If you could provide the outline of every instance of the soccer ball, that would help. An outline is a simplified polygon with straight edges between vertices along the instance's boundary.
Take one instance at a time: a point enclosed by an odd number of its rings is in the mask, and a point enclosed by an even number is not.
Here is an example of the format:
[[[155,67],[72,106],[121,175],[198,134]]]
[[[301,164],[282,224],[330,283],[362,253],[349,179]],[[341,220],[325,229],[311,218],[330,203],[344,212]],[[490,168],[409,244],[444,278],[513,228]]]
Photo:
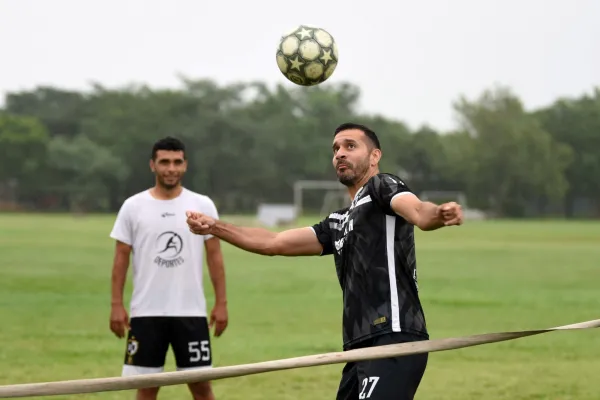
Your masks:
[[[284,76],[293,83],[303,86],[310,86],[317,85],[325,81],[333,74],[338,62],[338,52],[337,45],[332,35],[323,29],[305,25],[300,25],[282,36],[280,40],[276,55],[277,65]]]

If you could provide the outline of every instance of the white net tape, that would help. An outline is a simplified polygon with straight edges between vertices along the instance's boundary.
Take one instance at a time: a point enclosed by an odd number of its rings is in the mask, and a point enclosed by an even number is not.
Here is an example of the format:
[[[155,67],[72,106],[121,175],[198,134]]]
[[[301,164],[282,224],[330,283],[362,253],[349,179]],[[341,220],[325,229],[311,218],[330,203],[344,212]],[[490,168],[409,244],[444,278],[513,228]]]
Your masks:
[[[196,370],[169,372],[129,377],[119,377],[88,379],[0,386],[0,398],[10,398],[36,396],[44,396],[114,391],[183,384],[195,382],[222,379],[282,370],[393,357],[450,350],[520,338],[554,331],[587,329],[600,327],[600,320],[591,320],[584,322],[552,328],[483,334],[453,338],[447,338],[373,347],[341,352],[335,352],[262,362],[214,368],[206,370]]]

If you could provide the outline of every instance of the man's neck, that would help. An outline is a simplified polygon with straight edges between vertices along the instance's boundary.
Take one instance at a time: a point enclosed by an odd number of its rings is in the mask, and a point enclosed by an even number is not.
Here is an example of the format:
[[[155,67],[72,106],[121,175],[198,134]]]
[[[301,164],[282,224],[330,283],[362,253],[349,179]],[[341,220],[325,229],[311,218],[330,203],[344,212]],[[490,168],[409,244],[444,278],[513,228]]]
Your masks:
[[[150,192],[153,197],[160,200],[169,200],[173,199],[177,197],[182,193],[183,187],[179,185],[171,189],[165,188],[159,185],[155,185]]]
[[[365,175],[362,179],[358,181],[355,185],[348,187],[348,192],[350,196],[351,200],[354,200],[356,194],[371,178],[379,173],[378,169],[371,171]]]

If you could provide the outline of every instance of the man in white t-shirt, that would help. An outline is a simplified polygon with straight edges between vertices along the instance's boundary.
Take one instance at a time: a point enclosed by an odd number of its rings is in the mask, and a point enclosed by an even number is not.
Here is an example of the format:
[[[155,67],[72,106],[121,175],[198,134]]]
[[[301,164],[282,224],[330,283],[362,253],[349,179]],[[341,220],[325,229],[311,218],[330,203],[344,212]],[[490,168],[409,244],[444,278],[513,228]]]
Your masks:
[[[210,197],[190,191],[182,186],[181,181],[187,166],[185,147],[179,140],[168,137],[155,142],[149,166],[155,175],[155,186],[128,198],[120,209],[110,236],[116,241],[112,278],[112,292],[110,328],[117,337],[122,338],[127,334],[127,344],[122,375],[127,376],[163,371],[167,351],[171,344],[178,370],[194,368],[211,368],[212,362],[210,328],[215,325],[215,336],[220,336],[226,328],[228,321],[223,260],[219,239],[210,235],[193,235],[186,222],[186,210],[196,209],[217,219],[219,213]],[[203,284],[203,262],[205,255],[215,294],[215,304],[208,321]],[[199,382],[188,385],[195,400],[214,400],[210,382]],[[124,306],[123,293],[130,257],[132,255],[133,289],[130,307],[130,319]],[[138,389],[137,400],[157,399],[158,388]]]

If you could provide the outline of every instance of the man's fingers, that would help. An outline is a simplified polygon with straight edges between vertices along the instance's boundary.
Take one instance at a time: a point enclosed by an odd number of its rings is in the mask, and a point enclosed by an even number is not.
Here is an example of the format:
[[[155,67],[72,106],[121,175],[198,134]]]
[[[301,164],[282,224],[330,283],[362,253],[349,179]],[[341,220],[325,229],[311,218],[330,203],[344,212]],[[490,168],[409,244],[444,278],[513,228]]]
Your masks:
[[[125,336],[125,332],[130,329],[130,326],[129,321],[127,316],[126,315],[123,319],[119,320],[114,319],[114,320],[111,319],[109,324],[110,328],[111,331],[119,338],[121,338]]]
[[[208,227],[191,227],[189,228],[190,232],[191,232],[195,234],[205,234],[208,229]]]
[[[124,334],[124,333],[120,326],[116,324],[115,325],[111,324],[111,330],[118,338],[122,338]]]
[[[446,227],[447,226],[456,225],[460,225],[462,222],[462,218],[458,217],[457,217],[445,222]]]
[[[197,212],[191,211],[186,211],[186,216],[188,219],[192,219],[192,220],[197,218]]]
[[[201,212],[189,211],[190,210],[186,211],[186,216],[188,220],[198,220],[204,217],[204,214],[200,213]]]
[[[226,329],[227,323],[226,321],[218,321],[216,325],[215,334],[216,337],[221,336],[225,329]]]
[[[441,211],[444,212],[448,212],[457,213],[460,209],[461,208],[460,205],[454,202],[450,202],[452,203],[449,203],[441,205]]]
[[[456,205],[452,205],[454,206],[447,206],[443,209],[442,214],[443,218],[444,217],[449,223],[451,219],[453,222],[456,218],[460,218],[461,214],[462,215],[460,206]]]
[[[441,216],[444,221],[448,221],[454,218],[455,218],[456,215],[454,213],[450,212],[442,212],[442,214]]]
[[[190,227],[194,227],[205,228],[209,226],[205,220],[190,220],[189,219],[188,224]]]

